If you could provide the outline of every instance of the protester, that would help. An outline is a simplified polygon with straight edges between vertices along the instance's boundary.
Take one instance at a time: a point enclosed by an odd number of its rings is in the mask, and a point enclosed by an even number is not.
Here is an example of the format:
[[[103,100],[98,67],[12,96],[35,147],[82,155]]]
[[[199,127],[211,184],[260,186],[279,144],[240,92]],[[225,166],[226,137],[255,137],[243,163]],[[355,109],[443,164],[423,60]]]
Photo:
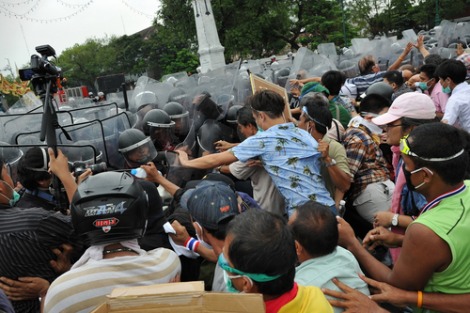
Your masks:
[[[470,273],[465,269],[469,266],[470,254],[466,240],[469,234],[467,225],[469,217],[465,209],[470,205],[470,195],[467,181],[463,181],[467,171],[456,171],[455,168],[466,169],[470,160],[466,150],[470,137],[454,127],[441,123],[431,123],[417,126],[407,138],[401,140],[400,149],[403,155],[404,163],[403,170],[408,184],[426,197],[428,204],[422,209],[418,218],[408,227],[403,240],[402,251],[392,270],[379,262],[355,239],[354,232],[344,220],[339,219],[340,243],[354,254],[361,265],[373,279],[407,290],[418,290],[416,307],[420,309],[425,301],[421,290],[428,292],[438,292],[446,294],[464,294],[470,292]]]
[[[36,285],[30,289],[34,290],[30,296],[17,301],[11,301],[16,312],[28,312],[39,311],[39,298],[42,294],[45,285],[47,290],[47,285],[55,279],[59,274],[49,261],[58,259],[56,255],[61,253],[61,245],[65,243],[77,244],[77,239],[73,233],[70,217],[57,212],[46,210],[40,207],[28,208],[16,208],[16,203],[19,198],[5,164],[0,159],[0,242],[3,242],[0,246],[0,277],[4,277],[2,289],[10,287],[11,281],[5,279],[22,279],[26,277],[38,277],[43,279]],[[69,172],[68,177],[60,176],[60,171],[56,166],[55,160],[51,160],[51,171],[60,177],[68,194],[72,195],[75,190],[73,179]],[[59,153],[59,159],[63,158],[63,154]],[[68,164],[63,164],[68,172]],[[57,249],[54,253],[53,249]]]
[[[237,146],[227,151],[208,155],[197,159],[189,160],[187,154],[183,151],[179,151],[179,158],[182,165],[188,167],[204,169],[214,168],[221,165],[228,164],[238,160],[245,162],[256,157],[261,157],[263,161],[263,166],[270,175],[279,190],[286,200],[287,209],[286,213],[292,214],[296,207],[310,200],[315,200],[330,207],[335,210],[334,203],[325,187],[320,175],[320,154],[317,149],[318,143],[305,131],[297,128],[293,123],[288,123],[283,114],[285,104],[281,96],[274,92],[266,90],[257,93],[249,99],[249,103],[253,109],[253,115],[257,124],[264,131],[257,135],[248,138]]]
[[[445,111],[442,122],[461,127],[470,133],[470,85],[465,81],[467,72],[465,66],[462,62],[455,60],[446,60],[437,67],[435,75],[439,77],[439,81],[442,86],[442,91],[447,94],[451,94],[447,102]]]
[[[136,286],[140,286],[179,281],[181,270],[181,265],[177,256],[173,251],[163,248],[147,251],[141,249],[137,241],[144,234],[146,229],[149,203],[146,193],[130,174],[123,172],[107,172],[88,177],[80,184],[71,202],[72,220],[76,233],[84,238],[90,246],[79,260],[73,265],[72,269],[55,280],[50,286],[45,299],[44,312],[88,312],[104,301],[114,288]],[[63,177],[68,174],[66,170],[58,174]],[[106,203],[106,210],[101,206]]]
[[[218,263],[223,268],[228,290],[234,292],[261,293],[265,302],[267,313],[307,312],[311,313],[318,312],[334,312],[318,287],[308,286],[301,286],[294,282],[296,257],[294,239],[284,220],[278,216],[262,210],[251,210],[235,217],[228,225],[227,234],[222,253],[219,257]]]
[[[320,204],[313,202],[308,202],[299,207],[289,220],[289,225],[295,240],[296,251],[300,265],[296,267],[295,281],[299,284],[305,286],[316,286],[322,288],[327,288],[340,291],[332,281],[335,278],[339,279],[348,285],[358,290],[366,295],[370,294],[366,283],[358,277],[358,273],[362,273],[358,263],[354,256],[347,250],[337,245],[338,239],[338,230],[336,218],[328,208]],[[335,312],[343,312],[343,310],[335,309]]]

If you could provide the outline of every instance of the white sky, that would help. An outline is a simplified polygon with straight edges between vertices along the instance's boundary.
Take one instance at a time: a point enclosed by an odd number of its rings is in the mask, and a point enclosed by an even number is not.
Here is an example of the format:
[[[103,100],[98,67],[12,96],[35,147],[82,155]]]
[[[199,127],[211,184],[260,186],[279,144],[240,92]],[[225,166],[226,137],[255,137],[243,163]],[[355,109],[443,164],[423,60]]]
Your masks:
[[[14,73],[16,74],[15,63],[19,69],[29,62],[31,54],[36,54],[35,47],[44,44],[50,44],[55,50],[58,57],[63,50],[72,47],[75,43],[82,44],[89,38],[102,38],[113,35],[119,36],[132,34],[152,25],[153,18],[159,7],[159,0],[0,0],[0,69],[3,74],[10,74],[5,69],[9,62]],[[27,19],[38,19],[43,21],[32,21]],[[18,17],[11,16],[14,12]]]

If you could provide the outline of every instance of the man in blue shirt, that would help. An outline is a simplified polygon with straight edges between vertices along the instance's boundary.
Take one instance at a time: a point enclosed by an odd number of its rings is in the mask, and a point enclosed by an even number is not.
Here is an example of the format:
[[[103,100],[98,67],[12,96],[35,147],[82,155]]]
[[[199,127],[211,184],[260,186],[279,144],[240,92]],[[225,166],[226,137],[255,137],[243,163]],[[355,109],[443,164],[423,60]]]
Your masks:
[[[179,150],[180,160],[183,166],[202,169],[207,169],[231,163],[238,160],[245,162],[254,158],[259,158],[280,192],[286,200],[287,209],[286,214],[291,215],[298,206],[310,200],[319,202],[335,210],[334,203],[329,194],[320,173],[320,155],[317,142],[305,131],[296,127],[293,123],[287,122],[283,112],[285,103],[281,96],[269,90],[257,92],[247,103],[252,107],[255,120],[257,124],[263,131],[245,140],[240,144],[227,151],[190,160],[185,152]]]

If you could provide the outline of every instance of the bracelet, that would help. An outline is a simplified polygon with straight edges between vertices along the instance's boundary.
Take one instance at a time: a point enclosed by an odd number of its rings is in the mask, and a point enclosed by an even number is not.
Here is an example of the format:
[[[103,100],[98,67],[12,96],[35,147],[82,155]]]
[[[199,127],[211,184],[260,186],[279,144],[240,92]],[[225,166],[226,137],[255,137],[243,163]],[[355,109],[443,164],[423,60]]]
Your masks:
[[[185,246],[187,249],[192,251],[195,252],[200,243],[200,241],[194,238],[190,237],[187,241],[185,245]]]
[[[417,308],[422,308],[423,302],[423,293],[422,291],[418,291],[417,304]]]

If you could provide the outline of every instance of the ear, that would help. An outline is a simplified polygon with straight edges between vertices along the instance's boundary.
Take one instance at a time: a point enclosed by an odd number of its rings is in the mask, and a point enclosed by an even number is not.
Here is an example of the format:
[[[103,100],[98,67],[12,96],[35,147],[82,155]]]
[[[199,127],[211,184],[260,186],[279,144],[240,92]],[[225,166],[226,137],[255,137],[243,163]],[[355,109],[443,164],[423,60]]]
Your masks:
[[[296,240],[295,241],[295,247],[297,256],[300,256],[303,252],[304,249],[303,248],[301,244]]]
[[[245,293],[258,293],[257,287],[253,284],[252,279],[251,281],[248,277],[242,276],[241,279],[243,281],[242,292]]]

